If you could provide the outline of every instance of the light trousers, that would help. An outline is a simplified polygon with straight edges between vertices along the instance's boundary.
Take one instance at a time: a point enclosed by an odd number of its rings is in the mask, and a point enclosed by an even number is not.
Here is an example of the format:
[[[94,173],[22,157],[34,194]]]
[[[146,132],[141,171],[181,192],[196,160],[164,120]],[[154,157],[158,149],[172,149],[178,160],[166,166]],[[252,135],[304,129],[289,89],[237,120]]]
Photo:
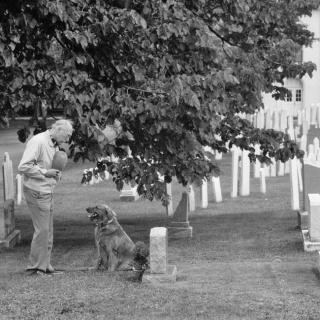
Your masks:
[[[26,269],[38,269],[44,271],[53,269],[50,262],[53,243],[53,193],[44,193],[30,189],[31,188],[24,187],[24,191],[25,199],[31,215],[34,231],[29,258],[29,263]]]

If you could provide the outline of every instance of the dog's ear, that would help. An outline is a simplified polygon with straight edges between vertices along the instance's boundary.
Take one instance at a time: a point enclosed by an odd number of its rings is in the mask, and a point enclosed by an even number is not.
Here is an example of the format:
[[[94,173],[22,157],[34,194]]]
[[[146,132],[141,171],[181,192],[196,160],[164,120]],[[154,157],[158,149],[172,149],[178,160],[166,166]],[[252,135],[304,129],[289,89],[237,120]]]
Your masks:
[[[115,217],[116,217],[116,213],[107,205],[103,205],[105,209],[105,212],[108,217],[108,220],[110,220]]]

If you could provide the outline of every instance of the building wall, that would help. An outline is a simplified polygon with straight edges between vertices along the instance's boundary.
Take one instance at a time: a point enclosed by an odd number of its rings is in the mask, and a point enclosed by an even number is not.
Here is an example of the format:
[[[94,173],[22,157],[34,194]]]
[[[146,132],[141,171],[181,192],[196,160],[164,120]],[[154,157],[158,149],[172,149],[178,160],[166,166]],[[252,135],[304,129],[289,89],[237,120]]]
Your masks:
[[[314,11],[311,17],[305,17],[302,21],[308,25],[308,29],[314,32],[316,38],[311,47],[304,47],[302,57],[304,62],[310,61],[314,62],[317,66],[317,70],[314,71],[312,78],[306,75],[302,80],[303,88],[303,103],[304,107],[310,106],[311,104],[320,103],[320,44],[319,40],[320,36],[320,9]]]
[[[315,40],[312,46],[303,48],[302,57],[303,62],[311,61],[317,65],[317,70],[314,71],[311,79],[307,74],[301,80],[297,79],[286,79],[284,85],[288,89],[292,90],[293,94],[292,101],[277,101],[272,98],[270,94],[263,94],[263,101],[266,109],[282,109],[293,112],[303,109],[314,104],[320,103],[320,32],[320,9],[314,11],[311,17],[303,17],[302,22],[306,24],[309,30],[315,34]],[[302,91],[302,101],[296,101],[296,93],[300,88]]]

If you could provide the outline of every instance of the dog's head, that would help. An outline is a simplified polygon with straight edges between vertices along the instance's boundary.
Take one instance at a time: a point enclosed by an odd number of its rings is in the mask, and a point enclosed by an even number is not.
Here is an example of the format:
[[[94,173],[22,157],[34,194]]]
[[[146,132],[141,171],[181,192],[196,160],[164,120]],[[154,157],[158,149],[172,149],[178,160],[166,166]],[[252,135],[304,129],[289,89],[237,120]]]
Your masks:
[[[85,210],[89,213],[88,215],[89,219],[96,224],[106,223],[110,223],[112,220],[116,218],[116,213],[108,206],[104,204],[102,205],[98,205],[94,207],[89,207]]]

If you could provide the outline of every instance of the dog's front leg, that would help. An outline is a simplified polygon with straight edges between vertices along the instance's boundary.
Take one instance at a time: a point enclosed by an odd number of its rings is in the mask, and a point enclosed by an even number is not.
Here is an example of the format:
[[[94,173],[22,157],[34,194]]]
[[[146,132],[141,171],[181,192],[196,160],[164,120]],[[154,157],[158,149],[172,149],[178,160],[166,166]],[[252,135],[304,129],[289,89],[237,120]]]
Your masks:
[[[95,270],[99,270],[102,265],[103,261],[101,254],[100,243],[99,229],[97,226],[95,229],[95,240],[97,251],[97,259],[94,265],[93,269]]]
[[[108,266],[108,270],[113,271],[117,270],[119,265],[119,260],[116,254],[113,254],[115,253],[111,251],[109,255]]]

